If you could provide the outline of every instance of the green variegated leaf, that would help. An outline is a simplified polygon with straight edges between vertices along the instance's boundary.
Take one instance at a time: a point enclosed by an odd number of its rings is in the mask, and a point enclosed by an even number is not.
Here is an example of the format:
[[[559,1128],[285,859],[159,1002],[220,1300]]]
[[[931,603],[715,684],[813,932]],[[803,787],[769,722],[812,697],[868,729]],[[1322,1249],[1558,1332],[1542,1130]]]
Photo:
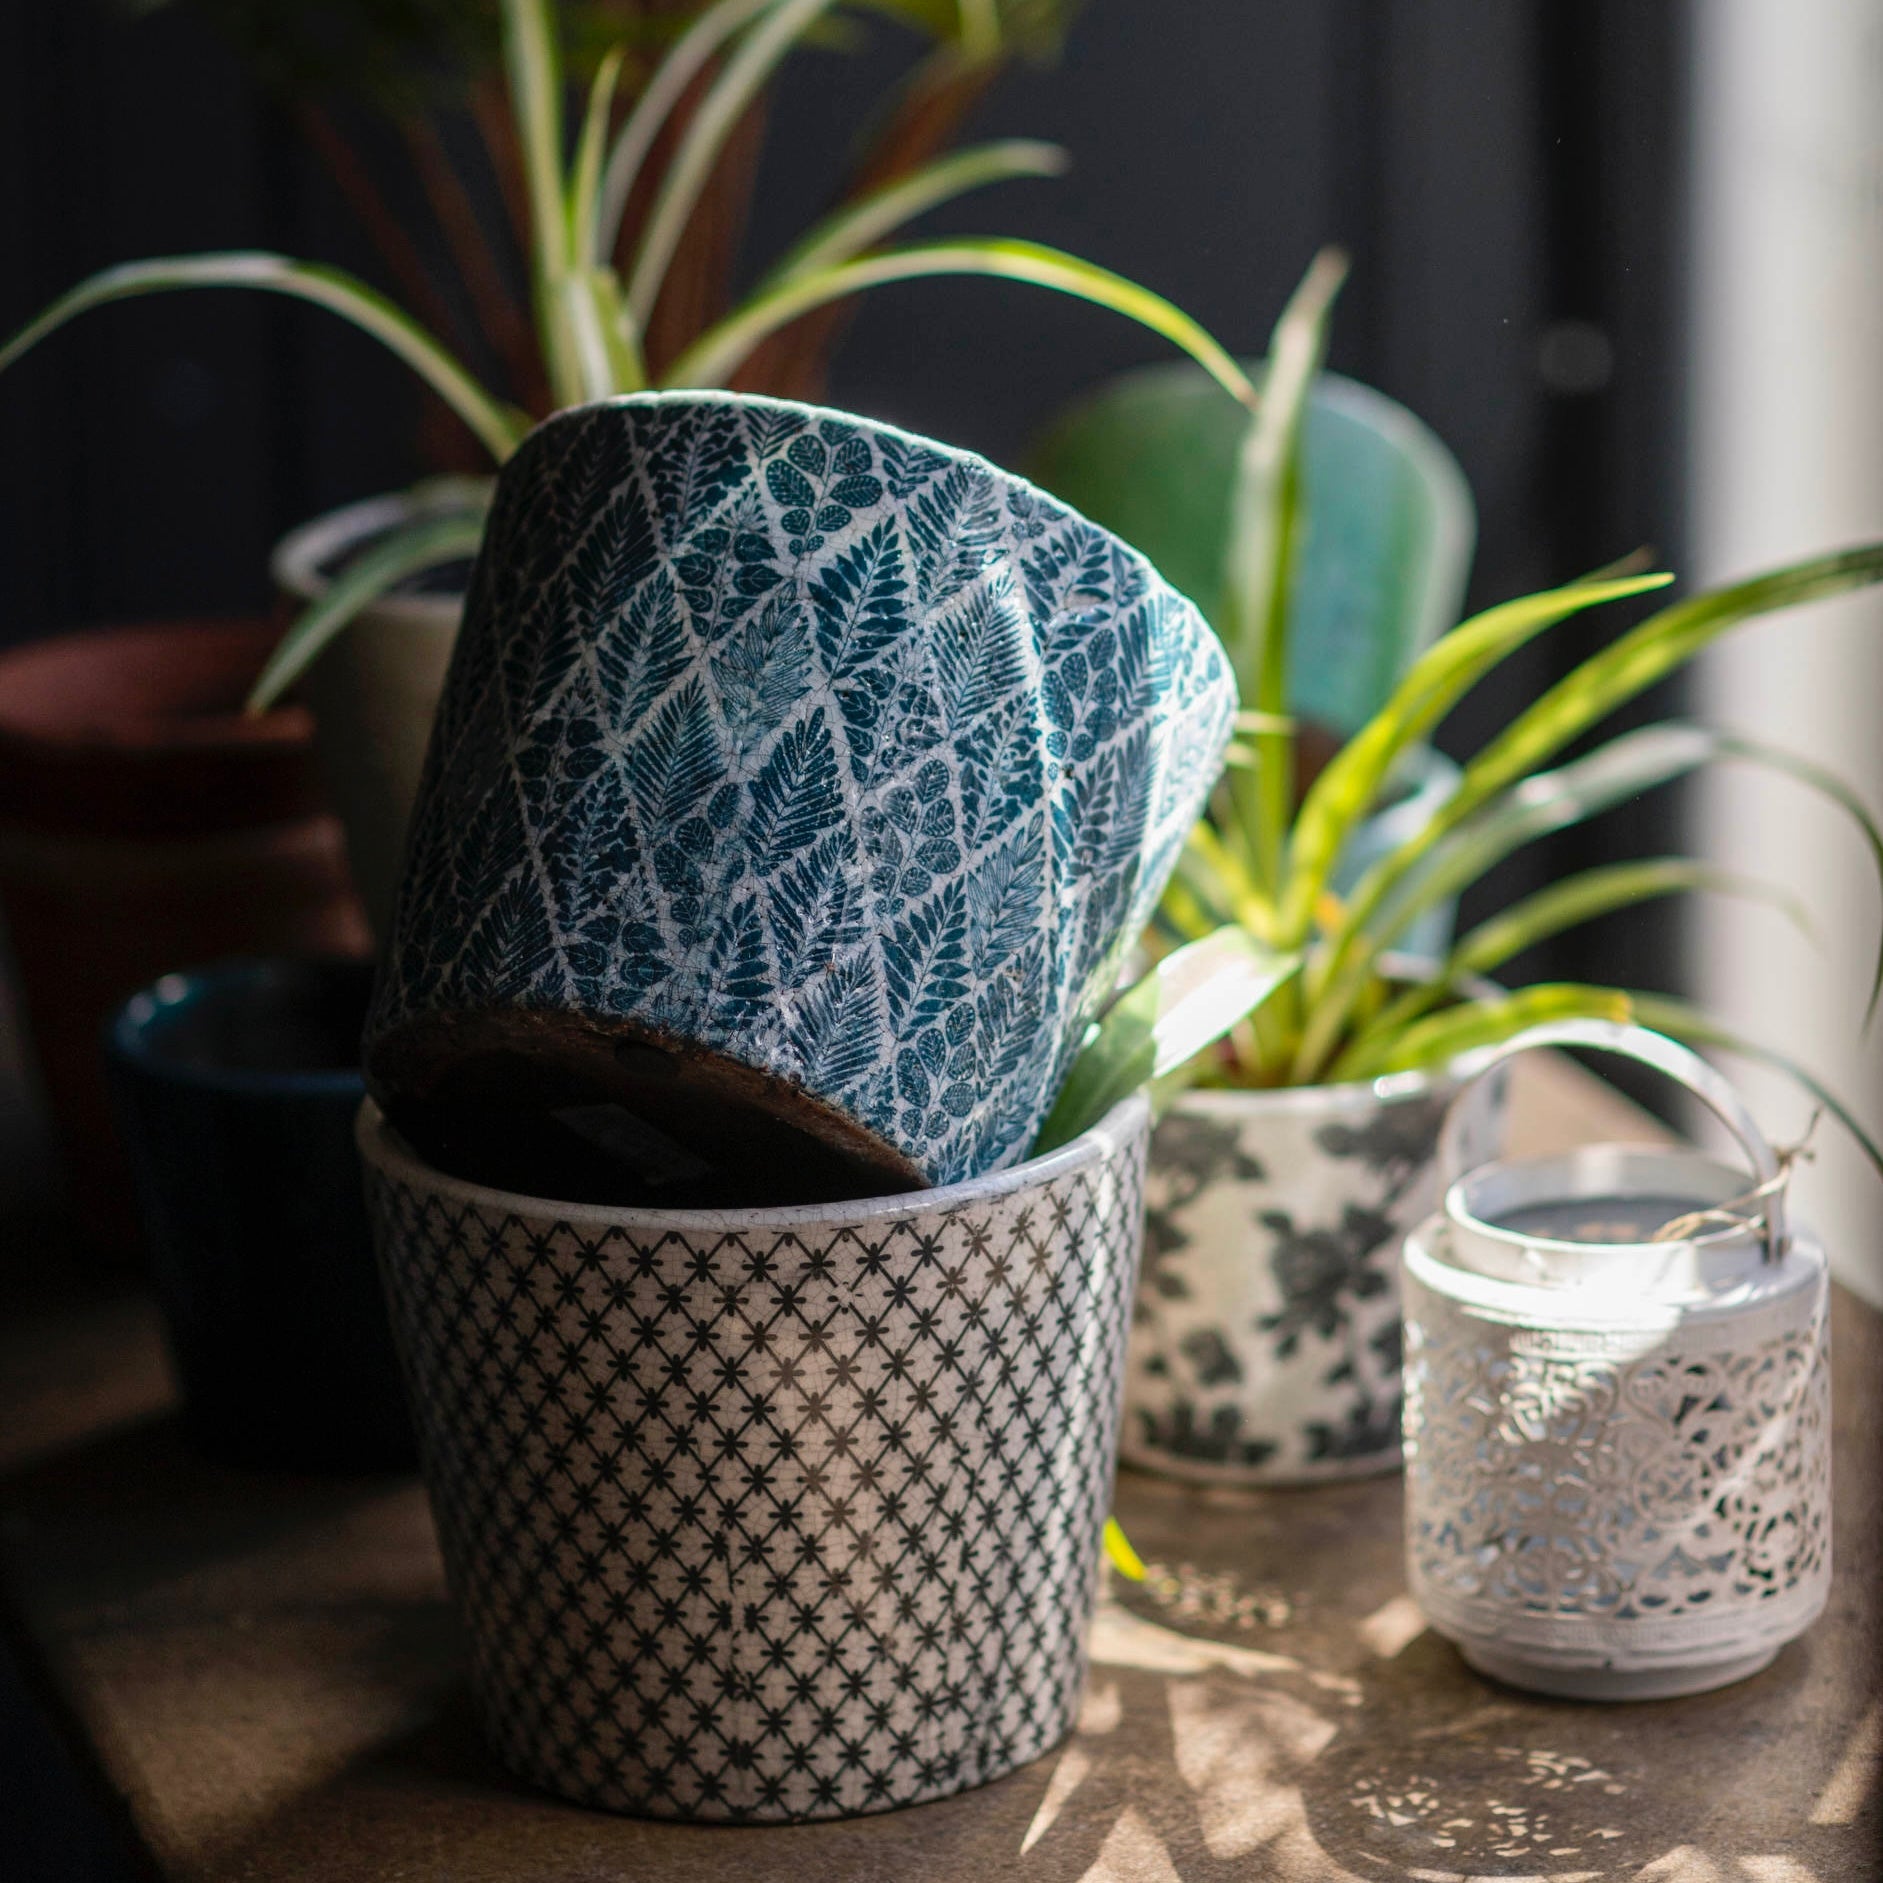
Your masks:
[[[1392,1038],[1382,1038],[1371,1051],[1355,1053],[1344,1069],[1347,1079],[1371,1079],[1388,1073],[1442,1066],[1467,1053],[1496,1044],[1545,1021],[1574,1017],[1597,1018],[1625,1022],[1636,1017],[1632,998],[1622,991],[1570,983],[1544,983],[1499,997],[1472,1001],[1417,1020]]]
[[[1230,780],[1240,847],[1253,878],[1273,892],[1280,885],[1282,853],[1293,802],[1293,729],[1286,722],[1289,597],[1301,524],[1301,454],[1309,394],[1325,357],[1333,304],[1348,271],[1347,257],[1335,248],[1317,254],[1273,331],[1260,403],[1246,428],[1232,497],[1223,582],[1223,638],[1237,681],[1239,697],[1267,723],[1255,732],[1252,774]]]
[[[571,265],[578,268],[586,261],[605,263],[607,259],[590,256],[589,236],[594,224],[609,126],[625,52],[619,45],[605,56],[593,79],[569,188],[565,250]]]
[[[1449,825],[1527,773],[1612,712],[1684,664],[1724,632],[1752,618],[1868,586],[1883,578],[1883,542],[1801,563],[1671,604],[1589,659],[1529,707],[1468,766],[1456,800],[1444,815]]]
[[[1883,544],[1874,544],[1777,570],[1754,579],[1683,600],[1660,611],[1593,656],[1541,696],[1467,765],[1458,789],[1418,836],[1372,868],[1352,896],[1352,922],[1364,926],[1396,886],[1452,831],[1495,796],[1522,783],[1533,769],[1638,693],[1668,675],[1732,627],[1757,616],[1857,589],[1883,579]]]
[[[1801,902],[1778,886],[1686,857],[1663,857],[1594,868],[1555,883],[1484,922],[1462,938],[1430,980],[1405,988],[1383,1005],[1330,1067],[1327,1077],[1335,1083],[1347,1078],[1380,1039],[1390,1039],[1419,1017],[1537,943],[1574,926],[1659,897],[1685,893],[1710,893],[1757,901],[1776,907],[1807,935],[1813,931]]]
[[[1037,141],[1016,139],[976,146],[943,157],[838,210],[816,225],[766,273],[755,292],[762,294],[784,284],[848,262],[932,208],[975,189],[1010,179],[1062,175],[1069,161],[1062,147]]]
[[[276,646],[247,699],[246,711],[258,714],[275,704],[340,632],[366,608],[410,575],[476,555],[486,521],[481,512],[422,517],[383,538],[356,558],[296,620]]]
[[[1154,917],[1155,933],[1167,941],[1178,944],[1201,939],[1230,919],[1227,911],[1207,902],[1178,875],[1174,875],[1161,899]]]
[[[625,209],[642,168],[661,131],[679,102],[720,49],[777,0],[719,0],[704,10],[658,65],[611,145],[597,195],[585,250],[594,265],[607,265],[613,257]]]
[[[558,287],[558,304],[570,359],[586,390],[585,397],[598,399],[645,389],[645,370],[631,324],[627,321],[616,275],[608,268],[589,268],[566,273]]]
[[[960,237],[904,246],[808,275],[751,300],[694,342],[673,365],[663,383],[674,386],[721,384],[737,370],[760,341],[813,308],[879,285],[943,275],[982,276],[1018,281],[1066,293],[1123,314],[1177,344],[1235,396],[1254,406],[1256,392],[1236,362],[1198,323],[1162,297],[1121,276],[1044,245],[1012,239]]]
[[[589,395],[576,339],[570,330],[563,285],[569,270],[568,230],[562,166],[562,70],[545,0],[502,0],[503,40],[511,109],[517,132],[529,210],[532,284],[538,331],[554,397],[562,405],[579,403]]]
[[[1858,1145],[1874,1168],[1883,1176],[1883,1150],[1848,1107],[1810,1071],[1784,1053],[1740,1033],[1698,1007],[1673,997],[1639,992],[1631,997],[1635,1017],[1640,1023],[1696,1047],[1707,1047],[1736,1054],[1781,1071],[1833,1115]]]
[[[860,0],[861,4],[927,32],[940,42],[937,55],[986,62],[1015,53],[1040,60],[1056,55],[1062,45],[1071,14],[1076,10],[1076,0]]]
[[[1224,911],[1212,927],[1233,921],[1266,939],[1272,910],[1252,881],[1240,856],[1230,850],[1207,820],[1201,820],[1188,832],[1173,881],[1179,881],[1207,907]]]
[[[1002,50],[1002,33],[999,0],[956,0],[958,12],[958,32],[962,53],[970,62],[985,63],[998,59]]]
[[[446,348],[384,296],[344,271],[263,251],[233,251],[210,254],[156,258],[106,268],[62,295],[0,347],[1,371],[56,329],[87,310],[121,300],[165,291],[210,288],[246,288],[285,295],[332,310],[391,349],[454,409],[500,463],[509,456],[528,428],[529,420],[493,399]]]
[[[566,270],[561,282],[561,297],[572,352],[590,399],[642,390],[646,379],[639,334],[628,317],[618,277],[607,261],[590,258],[590,235],[595,221],[609,121],[624,53],[618,46],[604,58],[594,78],[568,194],[565,239]]]
[[[1299,969],[1300,956],[1279,954],[1233,925],[1170,953],[1120,997],[1088,1036],[1033,1147],[1035,1156],[1067,1143],[1095,1125],[1111,1108],[1142,1085],[1167,1077],[1196,1057],[1257,1008]]]
[[[1672,721],[1627,732],[1556,770],[1533,774],[1452,832],[1360,928],[1357,912],[1349,911],[1360,934],[1355,953],[1369,956],[1390,945],[1423,910],[1462,891],[1513,852],[1543,836],[1572,827],[1694,771],[1722,755],[1719,738],[1703,726]]]
[[[625,299],[635,330],[644,332],[679,240],[730,134],[751,101],[802,34],[834,4],[834,0],[781,0],[741,41],[695,111],[664,178],[629,269]]]
[[[1336,1051],[1354,1000],[1368,981],[1370,955],[1446,880],[1466,881],[1496,858],[1495,834],[1476,822],[1476,813],[1525,821],[1532,809],[1555,813],[1547,800],[1576,769],[1567,765],[1547,789],[1530,775],[1532,767],[1743,620],[1794,604],[1850,591],[1883,578],[1883,543],[1787,567],[1665,608],[1583,663],[1524,712],[1466,766],[1458,788],[1411,839],[1376,862],[1355,887],[1333,944],[1311,968],[1306,991],[1311,1013],[1293,1058],[1291,1076],[1300,1081],[1316,1077]],[[1710,734],[1699,728],[1656,728],[1639,737],[1688,742],[1703,760]],[[1436,854],[1462,828],[1486,858],[1473,871],[1458,849]],[[1619,740],[1579,764],[1603,763],[1625,745]],[[1571,821],[1592,812],[1571,805]]]
[[[1115,1569],[1130,1580],[1143,1581],[1148,1571],[1114,1516],[1108,1517],[1103,1530],[1103,1542],[1105,1555]]]
[[[1854,819],[1868,847],[1883,890],[1883,836],[1860,799],[1819,766],[1749,738],[1696,724],[1669,722],[1632,731],[1555,770],[1530,776],[1451,832],[1364,919],[1352,908],[1339,967],[1309,993],[1311,1012],[1297,1061],[1303,1068],[1324,1063],[1345,1028],[1352,1004],[1372,975],[1377,957],[1428,907],[1455,896],[1514,851],[1544,835],[1573,826],[1711,763],[1735,759],[1772,769],[1822,793]],[[1883,978],[1882,949],[1872,984]]]
[[[1810,920],[1801,902],[1779,885],[1683,856],[1628,861],[1583,871],[1545,888],[1471,930],[1454,948],[1444,964],[1445,979],[1487,975],[1540,941],[1578,925],[1646,901],[1682,893],[1709,893],[1765,903],[1783,913],[1803,934],[1812,934]]]
[[[1567,983],[1542,985],[1493,1000],[1475,1002],[1418,1020],[1371,1056],[1356,1056],[1348,1076],[1363,1078],[1445,1064],[1466,1053],[1497,1044],[1540,1022],[1570,1017],[1592,1017],[1645,1026],[1696,1047],[1710,1047],[1742,1055],[1781,1070],[1838,1120],[1883,1176],[1883,1151],[1845,1104],[1810,1071],[1780,1051],[1746,1037],[1690,1003],[1665,995]]]
[[[1330,761],[1304,799],[1291,836],[1280,930],[1295,942],[1306,939],[1318,902],[1354,829],[1371,813],[1402,755],[1428,733],[1491,668],[1542,631],[1592,606],[1666,586],[1671,576],[1652,574],[1639,577],[1588,581],[1518,599],[1487,610],[1444,635],[1413,664],[1380,712]]]
[[[1201,822],[1186,841],[1160,906],[1188,938],[1196,939],[1238,919],[1235,900],[1224,874],[1216,865],[1207,843],[1198,841],[1196,832],[1209,830]]]
[[[1717,733],[1722,758],[1744,760],[1779,771],[1815,791],[1846,812],[1858,827],[1870,853],[1880,887],[1883,891],[1883,834],[1864,800],[1832,772],[1801,755],[1785,751],[1733,730]],[[1883,988],[1883,927],[1880,927],[1879,951],[1866,1010],[1866,1026],[1875,1015]]]

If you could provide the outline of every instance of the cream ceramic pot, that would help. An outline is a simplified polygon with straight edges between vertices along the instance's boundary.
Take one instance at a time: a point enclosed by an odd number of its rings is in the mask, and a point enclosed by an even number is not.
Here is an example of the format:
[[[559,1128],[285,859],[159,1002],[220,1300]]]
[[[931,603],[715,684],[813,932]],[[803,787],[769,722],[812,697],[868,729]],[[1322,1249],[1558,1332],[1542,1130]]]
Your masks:
[[[316,757],[343,828],[352,875],[376,937],[387,934],[403,849],[431,729],[462,613],[463,597],[455,594],[395,593],[370,605],[320,654],[301,681],[301,692],[314,716]],[[414,495],[394,494],[362,501],[315,519],[285,536],[271,559],[271,575],[282,593],[304,607],[326,594],[333,570],[372,541],[420,516],[425,506]]]

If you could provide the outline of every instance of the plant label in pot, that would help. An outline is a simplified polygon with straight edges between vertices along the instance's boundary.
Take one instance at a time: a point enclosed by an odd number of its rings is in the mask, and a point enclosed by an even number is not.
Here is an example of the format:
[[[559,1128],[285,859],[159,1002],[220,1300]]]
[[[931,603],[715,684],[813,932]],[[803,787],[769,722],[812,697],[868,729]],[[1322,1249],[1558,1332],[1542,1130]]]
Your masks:
[[[1057,502],[976,457],[847,415],[755,397],[689,393],[640,395],[567,411],[538,429],[503,470],[429,756],[367,1053],[371,1085],[422,1147],[433,1107],[584,1112],[612,1104],[674,1146],[668,1165],[756,1173],[766,1201],[901,1191],[999,1170],[1024,1156],[1131,940],[1143,926],[1216,774],[1236,702],[1225,658],[1203,618],[1132,550]]]

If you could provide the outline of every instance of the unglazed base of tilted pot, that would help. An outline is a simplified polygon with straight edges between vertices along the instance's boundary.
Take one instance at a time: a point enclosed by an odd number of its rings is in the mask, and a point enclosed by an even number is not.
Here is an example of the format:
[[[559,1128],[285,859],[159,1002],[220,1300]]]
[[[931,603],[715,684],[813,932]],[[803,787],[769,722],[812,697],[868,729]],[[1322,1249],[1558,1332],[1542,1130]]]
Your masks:
[[[469,1637],[473,1691],[494,1749],[523,1779],[589,1806],[672,1820],[785,1823],[859,1815],[938,1798],[993,1780],[1046,1753],[1070,1731],[1084,1676],[1102,1527],[1111,1502],[1123,1353],[1137,1260],[1148,1109],[1135,1097],[1063,1151],[966,1184],[871,1202],[771,1210],[642,1212],[544,1201],[446,1178],[412,1157],[369,1103],[359,1120],[371,1211],[450,1584]]]
[[[1192,1091],[1176,1101],[1154,1131],[1147,1183],[1146,1251],[1129,1354],[1122,1459],[1129,1464],[1193,1482],[1230,1485],[1310,1484],[1393,1471],[1400,1463],[1401,1366],[1399,1252],[1402,1235],[1435,1206],[1435,1136],[1458,1081],[1446,1073],[1417,1073],[1361,1084],[1266,1091]],[[1494,1078],[1471,1093],[1467,1149],[1474,1160],[1494,1155],[1504,1126],[1503,1088]]]
[[[674,1036],[625,1021],[521,1008],[447,1014],[386,1034],[374,1049],[371,1084],[398,1130],[429,1163],[495,1185],[611,1204],[718,1209],[904,1195],[924,1185],[915,1166],[848,1116],[786,1080]]]

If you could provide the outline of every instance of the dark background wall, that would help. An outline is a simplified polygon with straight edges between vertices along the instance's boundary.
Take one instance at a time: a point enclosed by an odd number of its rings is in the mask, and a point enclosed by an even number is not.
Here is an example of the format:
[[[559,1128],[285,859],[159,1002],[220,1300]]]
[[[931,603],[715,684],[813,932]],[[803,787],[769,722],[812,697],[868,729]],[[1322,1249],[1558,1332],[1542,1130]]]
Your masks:
[[[1681,521],[1673,448],[1683,353],[1677,325],[1681,0],[1089,0],[1060,67],[1007,74],[972,128],[1058,138],[1076,159],[1069,180],[1011,185],[942,213],[937,226],[1027,234],[1072,248],[1158,286],[1241,350],[1254,351],[1315,246],[1341,240],[1355,260],[1334,338],[1333,364],[1411,404],[1452,445],[1475,487],[1482,522],[1473,602],[1500,599],[1591,568],[1644,542],[1677,555]],[[174,296],[92,314],[0,381],[0,640],[106,619],[261,606],[267,546],[292,522],[416,474],[419,400],[401,368],[329,316],[248,295]],[[4,0],[0,14],[0,321],[9,327],[88,269],[129,256],[251,243],[338,261],[382,279],[374,251],[284,111],[185,6],[130,24],[98,0],[55,7]],[[1005,284],[972,281],[892,288],[868,304],[839,360],[831,397],[1014,461],[1046,414],[1101,375],[1159,356],[1161,344],[1107,313]],[[909,54],[910,41],[884,28],[861,54],[803,53],[777,91],[747,259],[768,255],[827,200],[856,127]],[[1675,938],[1672,913],[1645,912],[1548,951],[1540,969],[1664,981]],[[1460,751],[1612,623],[1561,631],[1506,670],[1456,717],[1443,742]],[[1522,889],[1544,871],[1672,839],[1671,809],[1650,804],[1510,864],[1492,892]]]

